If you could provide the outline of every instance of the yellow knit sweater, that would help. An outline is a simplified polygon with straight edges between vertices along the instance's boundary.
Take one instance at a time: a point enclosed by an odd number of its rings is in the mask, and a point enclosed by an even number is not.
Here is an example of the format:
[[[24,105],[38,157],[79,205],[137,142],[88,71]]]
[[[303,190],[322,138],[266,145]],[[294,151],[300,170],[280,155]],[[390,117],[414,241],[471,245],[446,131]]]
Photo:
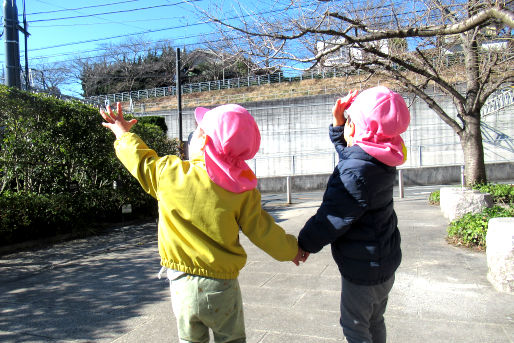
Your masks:
[[[166,267],[191,274],[222,279],[235,279],[245,264],[247,256],[239,241],[239,228],[256,245],[275,259],[281,261],[289,261],[295,257],[298,249],[296,238],[286,233],[262,207],[260,194],[257,189],[240,193],[229,192],[211,181],[207,173],[204,160],[182,161],[179,157],[172,155],[158,157],[155,151],[150,149],[136,134],[126,133],[116,140],[115,145],[116,155],[133,176],[138,180],[145,191],[157,199],[159,209],[158,242],[161,264]]]

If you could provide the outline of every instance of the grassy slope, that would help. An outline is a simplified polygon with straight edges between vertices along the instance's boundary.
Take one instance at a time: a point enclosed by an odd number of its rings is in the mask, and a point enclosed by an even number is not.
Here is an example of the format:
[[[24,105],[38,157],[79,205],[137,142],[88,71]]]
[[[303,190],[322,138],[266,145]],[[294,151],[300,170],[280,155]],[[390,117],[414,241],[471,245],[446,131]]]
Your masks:
[[[400,88],[395,81],[380,75],[375,75],[371,77],[368,75],[351,75],[346,77],[329,78],[321,79],[310,79],[297,82],[287,82],[248,87],[209,91],[189,94],[183,94],[182,101],[182,108],[188,108],[202,106],[211,106],[228,103],[238,103],[242,104],[248,102],[289,98],[323,94],[338,94],[342,96],[352,89],[363,89],[379,85],[384,85],[392,89],[398,89]],[[170,97],[149,98],[134,103],[134,109],[135,113],[142,112],[144,107],[144,112],[164,111],[177,108],[177,100],[176,96],[168,96]],[[455,66],[441,72],[449,83],[459,83],[464,81],[462,69],[462,66]],[[417,76],[407,74],[406,77],[417,80]],[[123,105],[128,107],[128,102]]]
[[[360,89],[375,86],[379,84],[388,86],[394,88],[392,84],[384,79],[375,78],[367,79],[361,75],[342,78],[312,79],[289,83],[287,82],[248,87],[218,90],[188,94],[183,94],[182,101],[183,108],[202,106],[212,106],[227,103],[243,103],[255,101],[270,100],[324,94],[338,94],[343,95],[351,89]],[[177,108],[177,100],[176,96],[171,96],[167,97],[151,98],[134,103],[134,112],[141,112],[143,105],[145,112],[168,110]],[[123,105],[128,106],[128,102]]]

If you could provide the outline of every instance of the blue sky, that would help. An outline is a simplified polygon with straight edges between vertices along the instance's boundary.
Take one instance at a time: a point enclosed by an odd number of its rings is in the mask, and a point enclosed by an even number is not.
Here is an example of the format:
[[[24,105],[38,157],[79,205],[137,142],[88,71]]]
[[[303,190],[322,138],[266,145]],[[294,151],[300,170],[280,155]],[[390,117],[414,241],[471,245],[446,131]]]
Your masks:
[[[186,0],[90,0],[86,1],[54,0],[17,0],[20,25],[23,25],[23,6],[25,6],[29,34],[28,47],[29,67],[35,68],[39,65],[52,63],[58,61],[70,61],[79,57],[98,56],[105,45],[125,42],[129,39],[138,37],[150,42],[168,40],[176,47],[194,48],[206,40],[212,39],[216,27],[211,23],[206,23],[192,5],[198,6],[208,11],[212,10],[212,3],[221,4],[225,9],[223,15],[229,17],[234,14],[234,5],[239,3],[252,10],[261,11],[271,7],[269,0],[254,1],[246,0],[232,1]],[[23,68],[25,55],[23,34],[20,33],[20,59]],[[62,90],[73,96],[81,89],[75,85]],[[5,50],[0,48],[0,61],[3,67],[5,63]]]
[[[102,55],[107,45],[125,43],[131,39],[143,39],[151,44],[161,41],[168,41],[173,46],[191,50],[207,41],[216,41],[219,37],[214,24],[206,22],[195,6],[212,13],[216,6],[224,9],[215,16],[225,19],[237,17],[241,13],[245,14],[256,13],[271,18],[280,16],[290,1],[284,0],[111,0],[16,0],[19,16],[20,25],[23,25],[23,9],[25,5],[29,33],[28,48],[29,68],[39,69],[57,62],[70,62],[79,58],[83,59]],[[79,96],[81,92],[80,84],[76,83],[68,86],[60,86],[62,93],[70,95]],[[305,8],[329,4],[324,0],[304,0],[299,2]],[[20,59],[23,70],[25,53],[24,44],[24,36],[20,33]],[[0,63],[3,70],[5,63],[5,52],[3,47],[0,51]],[[359,0],[349,6],[359,4]],[[342,0],[331,0],[335,3]]]

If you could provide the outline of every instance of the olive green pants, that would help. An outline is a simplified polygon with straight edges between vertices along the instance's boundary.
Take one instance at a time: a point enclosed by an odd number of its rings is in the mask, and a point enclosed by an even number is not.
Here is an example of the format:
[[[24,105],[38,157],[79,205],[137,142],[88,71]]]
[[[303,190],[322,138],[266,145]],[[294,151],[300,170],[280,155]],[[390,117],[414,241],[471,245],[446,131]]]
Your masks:
[[[224,280],[185,274],[170,282],[170,288],[173,311],[177,320],[180,342],[209,343],[209,329],[212,329],[215,343],[242,343],[246,342],[242,301],[240,287],[237,279],[229,280]]]

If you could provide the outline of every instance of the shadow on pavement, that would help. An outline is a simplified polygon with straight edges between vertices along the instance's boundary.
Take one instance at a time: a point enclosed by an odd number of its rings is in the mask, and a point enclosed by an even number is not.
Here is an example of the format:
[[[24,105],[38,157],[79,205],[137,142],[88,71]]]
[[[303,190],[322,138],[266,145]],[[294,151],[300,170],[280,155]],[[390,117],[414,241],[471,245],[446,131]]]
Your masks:
[[[130,319],[131,327],[146,319],[144,309],[146,305],[161,301],[167,294],[167,282],[156,282],[156,274],[159,268],[159,259],[157,251],[155,225],[147,225],[132,232],[120,232],[115,238],[111,235],[96,237],[93,244],[64,243],[47,250],[45,255],[38,256],[38,252],[14,254],[6,258],[19,259],[18,270],[7,269],[0,259],[0,268],[3,280],[0,289],[0,339],[10,341],[10,337],[17,342],[86,340],[91,341],[111,340],[130,330],[125,321]],[[26,265],[38,266],[38,269],[24,269],[23,259],[27,259]]]

